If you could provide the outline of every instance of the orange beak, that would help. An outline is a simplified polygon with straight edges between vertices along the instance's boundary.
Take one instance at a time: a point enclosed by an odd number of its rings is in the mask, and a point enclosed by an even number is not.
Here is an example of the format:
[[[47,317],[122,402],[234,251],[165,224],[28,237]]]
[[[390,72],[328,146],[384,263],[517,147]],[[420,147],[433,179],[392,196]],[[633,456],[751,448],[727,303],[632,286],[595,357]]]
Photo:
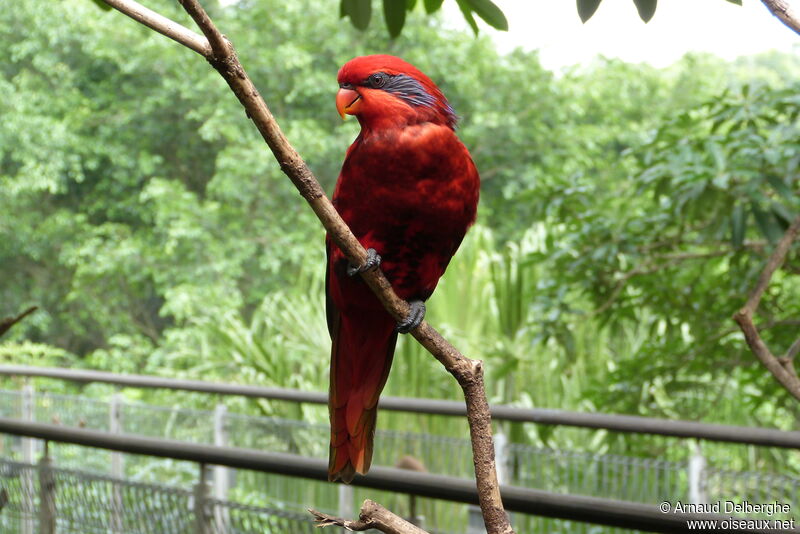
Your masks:
[[[336,96],[336,107],[342,119],[346,119],[346,114],[354,115],[359,111],[361,98],[360,94],[354,90],[348,89],[340,88]]]

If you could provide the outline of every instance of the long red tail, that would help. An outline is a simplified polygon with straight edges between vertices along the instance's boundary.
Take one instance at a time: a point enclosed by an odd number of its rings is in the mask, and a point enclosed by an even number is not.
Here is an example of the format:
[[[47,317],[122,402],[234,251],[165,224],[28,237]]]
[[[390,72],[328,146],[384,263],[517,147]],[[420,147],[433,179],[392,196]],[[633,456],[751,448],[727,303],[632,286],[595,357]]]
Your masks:
[[[365,475],[371,464],[378,399],[387,379],[393,358],[397,336],[394,319],[382,309],[366,310],[354,317],[350,314],[339,316],[333,330],[329,401],[331,432],[329,463],[329,481],[340,479],[349,484],[357,472]]]

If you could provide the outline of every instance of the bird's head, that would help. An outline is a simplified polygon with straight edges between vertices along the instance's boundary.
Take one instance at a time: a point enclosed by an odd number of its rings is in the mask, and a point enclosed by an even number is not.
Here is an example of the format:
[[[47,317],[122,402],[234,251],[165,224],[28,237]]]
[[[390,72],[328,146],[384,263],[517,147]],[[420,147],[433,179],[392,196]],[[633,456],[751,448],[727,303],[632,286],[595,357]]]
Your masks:
[[[448,126],[454,129],[457,119],[455,113],[438,87],[423,73],[412,65],[395,56],[387,55],[371,55],[354,58],[341,67],[338,74],[339,89],[336,99],[337,108],[343,120],[347,114],[356,116],[363,127],[374,129],[386,127],[398,127],[426,122],[431,122]]]

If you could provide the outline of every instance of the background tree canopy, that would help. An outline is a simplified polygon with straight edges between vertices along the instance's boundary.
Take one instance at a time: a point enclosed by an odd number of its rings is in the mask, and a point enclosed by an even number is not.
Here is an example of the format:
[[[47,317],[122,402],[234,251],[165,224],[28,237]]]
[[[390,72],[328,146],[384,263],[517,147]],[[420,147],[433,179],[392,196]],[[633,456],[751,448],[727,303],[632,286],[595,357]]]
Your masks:
[[[404,56],[438,82],[462,118],[459,133],[473,154],[483,179],[479,220],[430,303],[430,319],[465,353],[488,361],[491,400],[538,406],[631,413],[796,428],[798,408],[754,360],[730,316],[741,305],[773,243],[799,209],[800,60],[777,52],[730,62],[692,54],[666,70],[602,59],[557,76],[541,67],[535,52],[497,53],[488,39],[444,29],[420,9],[409,12],[402,35],[395,40],[374,23],[364,33],[342,25],[325,1],[244,0],[227,7],[210,6],[216,21],[235,42],[242,60],[289,137],[330,191],[357,123],[341,123],[333,105],[336,69],[353,56],[381,51]],[[0,346],[0,357],[18,363],[69,364],[109,370],[222,379],[321,390],[327,386],[328,342],[323,308],[323,234],[316,220],[286,180],[221,80],[189,51],[88,1],[12,3],[0,12],[0,112],[0,317],[36,303],[41,310],[16,327]],[[800,272],[796,246],[760,308],[765,339],[773,347],[789,347],[800,326]],[[403,341],[388,386],[388,394],[456,398],[456,387],[416,344]],[[172,1],[152,5],[177,20],[186,19]],[[562,439],[531,428],[526,440]]]

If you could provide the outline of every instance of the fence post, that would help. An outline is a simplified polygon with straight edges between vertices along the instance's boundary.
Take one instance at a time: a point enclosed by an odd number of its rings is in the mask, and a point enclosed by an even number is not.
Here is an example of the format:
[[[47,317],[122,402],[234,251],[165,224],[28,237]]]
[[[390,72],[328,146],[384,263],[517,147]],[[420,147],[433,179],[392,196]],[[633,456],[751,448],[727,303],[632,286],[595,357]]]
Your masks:
[[[214,431],[214,445],[222,447],[227,446],[228,442],[228,437],[226,424],[227,408],[225,404],[220,403],[215,406],[213,421]],[[230,487],[229,469],[223,466],[215,466],[213,473],[213,492],[214,498],[220,501],[227,501]],[[228,509],[220,506],[214,506],[214,517],[217,531],[224,532],[228,530],[227,525],[229,524]]]
[[[55,479],[52,467],[52,461],[49,456],[47,442],[45,442],[44,452],[38,464],[39,478],[39,534],[55,534],[56,519],[55,484]]]
[[[120,534],[123,532],[122,523],[122,510],[123,504],[121,486],[115,481],[124,479],[123,455],[119,452],[111,451],[111,478],[117,479],[111,483],[111,493],[110,525],[113,534]],[[122,397],[119,392],[115,392],[112,397],[109,407],[109,429],[111,434],[118,434],[122,433],[122,415],[121,411]]]
[[[354,499],[354,490],[352,486],[348,484],[338,484],[338,498],[339,502],[338,507],[338,511],[339,517],[349,518],[353,517],[354,509],[353,503]]]
[[[693,454],[690,459],[688,465],[689,499],[692,504],[705,504],[709,501],[706,492],[706,470],[707,462],[698,443],[695,442]]]
[[[20,523],[20,530],[21,534],[34,534],[35,529],[34,522],[34,498],[35,492],[33,468],[34,462],[34,439],[25,437],[21,441],[21,445],[22,449],[21,454],[23,463],[27,466],[31,466],[23,469],[21,478],[22,492],[21,506],[23,514]],[[32,385],[27,383],[22,387],[21,408],[21,418],[25,421],[34,422],[34,390]]]
[[[212,534],[213,530],[213,514],[208,513],[210,505],[209,501],[211,489],[208,480],[208,467],[204,464],[199,464],[200,472],[199,480],[195,485],[193,495],[193,509],[195,521],[195,525],[194,534]]]

